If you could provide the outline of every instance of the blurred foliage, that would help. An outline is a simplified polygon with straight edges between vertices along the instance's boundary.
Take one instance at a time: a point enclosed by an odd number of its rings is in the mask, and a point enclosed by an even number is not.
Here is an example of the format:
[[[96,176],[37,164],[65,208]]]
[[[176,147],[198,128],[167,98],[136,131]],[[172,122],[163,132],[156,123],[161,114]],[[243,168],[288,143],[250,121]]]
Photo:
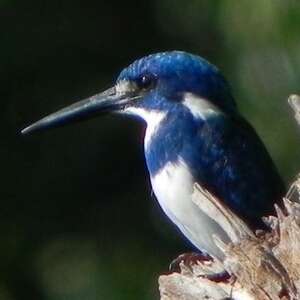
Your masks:
[[[0,254],[0,300],[35,299],[59,300],[72,299],[154,299],[158,297],[156,277],[167,269],[168,263],[178,254],[193,249],[166,218],[151,194],[143,157],[142,142],[143,128],[134,121],[115,117],[108,117],[24,138],[18,135],[20,128],[43,115],[74,101],[102,90],[110,85],[122,68],[135,59],[152,52],[175,49],[189,51],[203,56],[220,67],[231,84],[240,109],[261,135],[287,182],[291,180],[300,168],[298,160],[299,134],[286,100],[289,94],[300,92],[300,45],[299,41],[300,19],[300,1],[261,1],[201,0],[179,1],[163,0],[143,1],[90,1],[85,3],[77,0],[28,1],[4,0],[0,2],[1,80],[1,100],[2,140],[0,149],[2,173],[1,181],[2,191],[0,214],[1,247]]]

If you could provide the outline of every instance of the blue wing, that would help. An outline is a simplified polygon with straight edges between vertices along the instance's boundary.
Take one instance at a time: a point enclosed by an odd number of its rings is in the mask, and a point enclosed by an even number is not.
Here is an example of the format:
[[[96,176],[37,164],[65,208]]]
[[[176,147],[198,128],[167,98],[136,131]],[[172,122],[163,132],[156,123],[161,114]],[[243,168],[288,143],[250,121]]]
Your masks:
[[[269,154],[264,145],[250,124],[240,116],[217,115],[218,116],[199,126],[193,141],[193,148],[187,144],[183,149],[182,154],[192,171],[197,181],[215,195],[226,203],[229,207],[246,221],[250,225],[255,228],[260,228],[264,226],[261,220],[261,216],[273,214],[274,210],[274,203],[278,201],[283,196],[285,189],[283,182]]]

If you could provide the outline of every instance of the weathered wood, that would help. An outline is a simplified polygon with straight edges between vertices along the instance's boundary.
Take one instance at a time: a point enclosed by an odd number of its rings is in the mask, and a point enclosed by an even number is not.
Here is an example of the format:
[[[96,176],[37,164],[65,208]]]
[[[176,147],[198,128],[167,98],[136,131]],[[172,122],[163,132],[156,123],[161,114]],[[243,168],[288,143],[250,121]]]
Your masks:
[[[216,260],[208,261],[198,261],[188,266],[182,261],[180,265],[180,273],[175,273],[159,276],[159,287],[162,300],[183,300],[204,299],[219,300],[230,299],[265,300],[270,299],[274,300],[278,299],[300,299],[300,175],[292,185],[283,201],[283,208],[276,207],[277,217],[267,217],[263,219],[270,228],[271,232],[259,232],[253,233],[241,219],[200,186],[196,185],[194,191],[193,200],[199,208],[217,221],[231,239],[232,243],[226,244],[218,237],[214,237],[216,244],[224,254],[225,258],[222,262]],[[300,96],[292,95],[288,100],[295,113],[295,117],[300,126]],[[225,269],[230,274],[231,278],[217,283],[210,276],[221,272]]]

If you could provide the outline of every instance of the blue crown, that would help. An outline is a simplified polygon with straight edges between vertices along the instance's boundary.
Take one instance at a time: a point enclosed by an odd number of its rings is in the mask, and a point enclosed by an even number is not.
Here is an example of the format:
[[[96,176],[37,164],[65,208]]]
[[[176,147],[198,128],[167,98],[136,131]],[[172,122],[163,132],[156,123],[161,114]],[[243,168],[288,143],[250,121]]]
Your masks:
[[[171,51],[158,53],[147,56],[135,61],[121,72],[116,82],[124,80],[137,81],[142,77],[149,74],[157,78],[157,90],[161,96],[164,95],[175,100],[181,98],[183,93],[189,92],[209,100],[224,111],[229,112],[235,112],[237,109],[236,104],[232,96],[230,87],[226,80],[220,72],[218,68],[199,56],[180,51]]]

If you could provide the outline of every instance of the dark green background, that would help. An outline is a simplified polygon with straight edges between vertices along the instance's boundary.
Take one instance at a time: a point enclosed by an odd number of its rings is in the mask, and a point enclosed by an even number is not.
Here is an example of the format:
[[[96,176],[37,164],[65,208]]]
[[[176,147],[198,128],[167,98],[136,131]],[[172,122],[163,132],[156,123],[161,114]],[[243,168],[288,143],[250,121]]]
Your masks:
[[[300,1],[261,1],[199,0],[179,1],[169,0],[87,1],[71,0],[34,1],[0,0],[0,18],[1,144],[0,153],[1,157],[0,248],[0,300],[39,299],[59,300],[96,299],[158,299],[157,276],[167,270],[169,262],[179,254],[193,249],[163,215],[151,192],[143,156],[143,126],[132,120],[116,116],[110,116],[39,134],[23,137],[18,134],[20,129],[44,115],[73,102],[98,92],[110,86],[122,68],[137,58],[153,52],[175,49],[189,51],[203,56],[220,67],[232,85],[240,109],[259,132],[287,182],[291,181],[299,169],[299,132],[286,101],[288,94],[300,92]]]

